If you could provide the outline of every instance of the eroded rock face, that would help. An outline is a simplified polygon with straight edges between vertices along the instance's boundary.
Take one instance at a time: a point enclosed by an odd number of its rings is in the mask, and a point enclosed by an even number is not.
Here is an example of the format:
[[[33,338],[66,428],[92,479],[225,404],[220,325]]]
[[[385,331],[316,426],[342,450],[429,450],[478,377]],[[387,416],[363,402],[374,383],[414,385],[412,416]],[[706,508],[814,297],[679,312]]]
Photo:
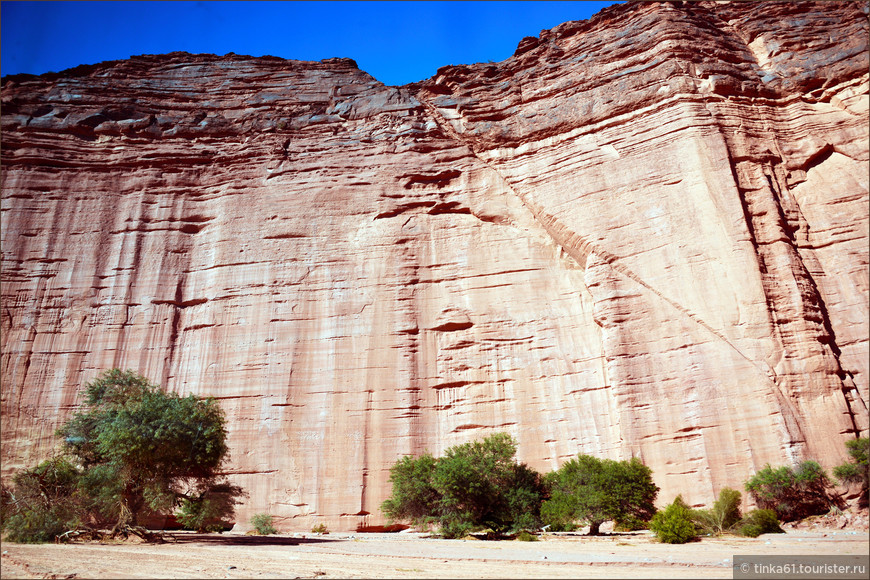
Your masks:
[[[518,439],[520,459],[545,472],[579,452],[617,459],[639,456],[653,469],[664,503],[680,492],[691,504],[709,503],[723,486],[738,487],[761,466],[814,458],[829,466],[843,461],[845,439],[868,431],[868,100],[867,3],[643,3],[613,6],[584,22],[569,22],[520,43],[516,55],[500,63],[445,67],[430,81],[387,88],[344,58],[316,63],[267,58],[181,54],[140,57],[36,77],[5,77],[2,86],[2,474],[40,460],[56,445],[52,432],[74,409],[81,386],[109,367],[131,368],[176,391],[215,395],[228,413],[233,479],[251,493],[238,521],[268,510],[283,529],[306,529],[318,521],[338,530],[385,523],[378,508],[389,493],[389,466],[402,455],[443,449],[500,430]]]

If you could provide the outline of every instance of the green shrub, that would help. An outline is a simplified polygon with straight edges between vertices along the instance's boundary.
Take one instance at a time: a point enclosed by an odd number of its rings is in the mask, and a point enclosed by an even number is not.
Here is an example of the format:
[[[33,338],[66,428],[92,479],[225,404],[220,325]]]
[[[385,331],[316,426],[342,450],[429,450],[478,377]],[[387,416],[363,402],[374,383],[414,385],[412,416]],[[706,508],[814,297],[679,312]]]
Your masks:
[[[725,488],[720,491],[719,498],[714,503],[712,509],[706,510],[693,510],[691,515],[695,525],[707,534],[718,535],[733,528],[741,519],[740,505],[741,495],[739,491],[729,488]]]
[[[426,523],[433,515],[437,513],[440,496],[434,487],[433,479],[436,463],[436,459],[428,453],[418,457],[406,456],[395,463],[391,469],[392,494],[390,498],[383,502],[381,509],[386,516],[392,521],[409,521],[414,525],[420,525]]]
[[[323,534],[327,534],[330,532],[329,531],[326,525],[322,523],[319,523],[313,527],[311,531],[312,533]]]
[[[443,457],[437,459],[428,454],[418,457],[405,457],[396,462],[391,469],[392,495],[380,507],[391,521],[404,520],[416,525],[438,523],[440,535],[450,538],[462,537],[477,530],[490,529],[494,535],[525,529],[535,529],[540,526],[540,507],[544,492],[540,475],[526,465],[515,461],[516,443],[508,434],[498,433],[477,441],[449,448]]]
[[[615,521],[614,531],[621,532],[628,532],[648,529],[650,523],[640,518],[629,516],[628,517]]]
[[[664,543],[680,544],[689,542],[697,538],[697,533],[694,525],[690,508],[686,505],[681,496],[677,496],[673,502],[662,511],[657,512],[651,519],[649,527],[656,535],[659,540]]]
[[[853,463],[846,463],[836,466],[833,470],[833,474],[840,485],[850,485],[854,483],[863,483],[864,473],[860,466]]]
[[[465,520],[474,529],[488,528],[499,534],[516,528],[519,518],[523,527],[537,527],[543,487],[539,474],[524,464],[515,462],[516,442],[506,433],[498,433],[484,439],[449,448],[443,457],[438,460],[433,476],[433,484],[440,497],[438,510],[442,519],[446,518],[452,527],[459,521]]]
[[[720,491],[718,500],[714,503],[712,511],[718,527],[723,531],[729,529],[741,519],[740,505],[742,497],[739,491],[729,488],[725,488]]]
[[[524,530],[537,530],[541,525],[540,509],[546,493],[542,476],[536,471],[523,463],[518,463],[512,460],[510,466],[506,471],[507,479],[505,479],[506,489],[502,490],[503,494],[500,519],[495,520],[504,526],[498,532],[505,530],[516,532]]]
[[[7,539],[14,542],[29,543],[51,542],[63,533],[79,526],[81,522],[82,503],[77,488],[81,473],[69,460],[63,457],[55,457],[42,462],[34,468],[19,471],[13,477],[13,490],[7,490],[5,499],[7,515],[3,526],[8,532]]]
[[[187,529],[194,530],[200,533],[224,531],[231,528],[233,523],[225,519],[233,512],[239,496],[246,495],[241,489],[226,482],[218,484],[212,483],[183,499],[177,516],[178,521]]]
[[[540,541],[536,535],[532,534],[525,530],[521,530],[517,535],[516,539],[519,541],[524,541],[529,542]]]
[[[857,439],[851,440],[845,443],[852,461],[856,464],[867,468],[870,457],[870,438],[866,437],[862,437]]]
[[[277,530],[273,527],[272,516],[266,513],[262,513],[256,514],[251,518],[251,524],[259,535],[267,535],[276,534]]]
[[[766,533],[785,533],[779,525],[779,522],[774,511],[766,509],[755,509],[739,522],[736,528],[739,535],[753,538]]]
[[[634,457],[629,461],[602,460],[588,455],[580,455],[561,466],[557,471],[547,474],[545,480],[550,497],[541,507],[542,518],[555,532],[579,521],[590,523],[589,535],[597,535],[601,524],[606,521],[625,522],[634,526],[650,519],[655,511],[654,502],[659,489],[652,481],[651,470]]]
[[[563,520],[559,521],[550,520],[546,519],[546,517],[542,512],[542,517],[544,517],[544,521],[549,521],[547,530],[551,532],[571,532],[575,531],[581,527],[579,525],[572,522],[567,522]]]
[[[868,455],[870,455],[870,438],[866,437],[855,439],[845,442],[850,456],[850,462],[842,464],[834,468],[833,473],[834,477],[838,480],[841,485],[846,485],[859,484],[861,489],[861,497],[859,502],[859,506],[866,507],[868,503],[868,493],[870,474],[868,470]]]
[[[6,520],[12,515],[14,507],[14,500],[12,494],[6,486],[0,483],[0,533],[2,533],[5,529]]]
[[[816,461],[805,461],[792,468],[785,466],[774,469],[769,464],[746,482],[745,488],[752,496],[760,509],[771,509],[775,511],[778,518],[783,521],[794,521],[808,516],[825,514],[833,502],[827,492],[829,481],[825,472]]]
[[[120,519],[123,489],[122,480],[119,474],[117,465],[99,464],[90,464],[88,468],[83,472],[78,482],[78,487],[81,492],[84,503],[83,507],[89,521],[100,527],[109,526]]]
[[[78,527],[79,521],[74,511],[69,510],[66,506],[52,506],[48,508],[39,507],[27,508],[9,517],[6,526],[8,533],[6,537],[8,541],[23,543],[39,543],[52,542],[65,532]]]
[[[479,526],[475,526],[472,522],[473,515],[458,513],[441,517],[439,521],[440,526],[439,531],[439,535],[444,538],[451,539],[462,538],[477,530],[482,528]]]

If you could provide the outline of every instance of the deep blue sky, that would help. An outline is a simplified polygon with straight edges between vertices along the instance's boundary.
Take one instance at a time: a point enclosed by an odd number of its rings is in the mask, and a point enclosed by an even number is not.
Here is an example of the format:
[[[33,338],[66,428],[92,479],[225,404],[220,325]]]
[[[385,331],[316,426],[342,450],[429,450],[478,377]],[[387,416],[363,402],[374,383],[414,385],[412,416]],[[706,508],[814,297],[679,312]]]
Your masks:
[[[553,27],[565,21],[586,19],[611,2],[146,2],[24,2],[2,1],[0,5],[0,74],[41,73],[137,55],[184,51],[195,53],[271,55],[300,60],[317,60],[334,57],[352,57],[361,68],[388,85],[405,84],[433,76],[439,66],[501,60],[510,56],[523,36],[537,36],[542,29]]]

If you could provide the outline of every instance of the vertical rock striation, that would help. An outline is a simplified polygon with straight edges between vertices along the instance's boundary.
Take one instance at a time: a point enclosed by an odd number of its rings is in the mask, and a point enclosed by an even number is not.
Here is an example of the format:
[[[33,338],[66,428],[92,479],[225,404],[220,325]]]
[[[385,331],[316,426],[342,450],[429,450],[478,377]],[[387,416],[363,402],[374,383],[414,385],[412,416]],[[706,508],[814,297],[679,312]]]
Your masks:
[[[652,467],[665,502],[680,492],[692,503],[706,503],[724,486],[736,487],[761,466],[814,458],[829,466],[843,460],[843,441],[868,430],[868,19],[866,3],[639,3],[609,7],[587,21],[569,22],[521,41],[514,56],[500,63],[444,67],[431,79],[403,87],[386,87],[343,58],[319,62],[177,53],[104,63],[45,75],[4,77],[2,91],[2,476],[50,453],[54,429],[74,410],[82,384],[111,367],[131,368],[176,391],[215,395],[228,413],[233,479],[251,492],[238,521],[268,510],[284,528],[305,528],[320,520],[336,530],[383,523],[378,507],[389,492],[389,466],[403,454],[435,451],[499,430],[518,438],[520,459],[545,472],[579,452],[617,459],[639,456]]]

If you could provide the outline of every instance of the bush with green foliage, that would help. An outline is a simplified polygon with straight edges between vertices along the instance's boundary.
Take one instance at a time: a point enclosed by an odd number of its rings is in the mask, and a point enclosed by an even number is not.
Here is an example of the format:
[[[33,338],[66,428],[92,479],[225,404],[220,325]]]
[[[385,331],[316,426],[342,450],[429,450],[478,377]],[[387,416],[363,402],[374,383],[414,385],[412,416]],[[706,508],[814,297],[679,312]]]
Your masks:
[[[645,522],[638,520],[631,520],[633,521],[621,522],[615,522],[613,528],[613,532],[630,532],[642,530],[647,530],[650,522]]]
[[[756,509],[751,512],[736,525],[736,530],[739,535],[753,538],[766,533],[785,533],[780,526],[776,514],[773,510],[765,509]]]
[[[525,530],[522,530],[517,534],[516,538],[518,541],[522,541],[529,542],[539,541],[537,536]]]
[[[54,541],[65,532],[76,527],[78,523],[75,513],[61,507],[53,507],[48,509],[36,508],[26,509],[10,517],[6,525],[8,532],[6,537],[7,541],[23,543],[44,543]]]
[[[774,469],[769,464],[746,482],[745,488],[752,496],[760,509],[773,509],[781,521],[794,521],[813,515],[825,514],[833,503],[827,491],[829,480],[823,468],[816,461],[805,461],[792,468],[785,466]]]
[[[321,534],[328,534],[329,532],[328,528],[325,524],[321,523],[317,524],[318,525],[313,526],[311,531],[312,533]]]
[[[45,461],[33,468],[19,471],[13,476],[13,488],[4,489],[4,528],[9,530],[8,541],[31,543],[52,541],[57,536],[78,523],[79,496],[76,492],[76,483],[81,473],[66,458],[57,456]]]
[[[12,494],[6,486],[0,483],[0,533],[5,530],[5,525],[8,517],[12,515],[14,506]]]
[[[177,520],[187,529],[199,532],[218,532],[230,529],[233,523],[226,519],[232,515],[241,490],[225,481],[206,481],[197,486],[187,495],[181,498],[179,510],[176,514]]]
[[[655,512],[654,502],[659,489],[653,482],[651,470],[636,458],[626,461],[603,460],[587,455],[580,455],[545,477],[549,499],[543,503],[541,510],[543,520],[554,531],[565,530],[579,522],[589,523],[589,535],[598,535],[601,524],[608,521],[637,528],[650,519]]]
[[[35,467],[17,472],[13,477],[13,488],[7,491],[5,500],[7,515],[4,522],[4,527],[8,532],[7,540],[24,543],[37,543],[54,541],[56,537],[81,524],[82,499],[77,487],[82,473],[66,458],[58,456],[44,461]]]
[[[427,454],[419,457],[406,457],[397,461],[391,469],[392,495],[380,507],[391,521],[409,521],[416,525],[438,523],[441,536],[452,538],[461,537],[476,530],[489,529],[498,534],[525,529],[535,529],[540,525],[539,512],[544,491],[540,475],[526,465],[515,461],[516,443],[508,434],[498,433],[478,441],[452,447],[438,460]]]
[[[614,523],[613,531],[618,532],[628,532],[642,530],[647,530],[649,525],[649,521],[631,516],[629,516]],[[564,531],[570,531],[569,529]]]
[[[407,521],[416,526],[423,526],[434,520],[438,510],[440,495],[434,486],[433,479],[437,460],[431,455],[427,453],[418,457],[406,456],[396,462],[391,469],[390,480],[392,484],[392,493],[390,498],[383,502],[381,510],[391,521]]]
[[[81,525],[98,526],[114,524],[111,533],[134,531],[140,514],[168,514],[180,507],[179,520],[188,527],[202,532],[224,527],[244,491],[228,482],[220,473],[227,456],[226,435],[224,414],[215,400],[164,392],[135,372],[112,369],[86,385],[84,407],[57,431],[69,457],[49,460],[32,469],[22,471],[13,478],[14,513],[7,524],[13,532],[9,538],[18,541],[46,541],[63,532]],[[47,484],[62,492],[50,493],[43,489]]]
[[[708,510],[692,510],[692,518],[697,527],[706,534],[718,535],[730,530],[741,520],[740,504],[741,500],[741,492],[730,488],[725,488],[720,491],[719,498],[714,503],[712,508]]]
[[[469,535],[473,532],[481,530],[484,526],[473,523],[473,515],[470,513],[455,512],[453,513],[445,513],[436,520],[439,527],[438,531],[441,537],[450,539],[457,538],[462,538]]]
[[[273,525],[272,516],[266,513],[261,513],[259,514],[255,514],[251,519],[251,524],[259,535],[267,535],[276,534],[277,532]]]
[[[671,504],[662,511],[657,512],[650,521],[649,529],[654,532],[659,541],[664,543],[679,544],[690,542],[697,538],[697,531],[693,522],[692,511],[679,494]]]
[[[515,462],[516,443],[509,435],[500,432],[482,440],[451,447],[438,461],[433,474],[433,485],[440,496],[439,507],[441,518],[452,524],[466,522],[475,528],[489,528],[498,533],[525,528],[536,528],[539,524],[538,517],[543,490],[540,475],[526,465]]]
[[[57,433],[65,440],[66,447],[81,463],[87,473],[84,483],[94,511],[116,518],[115,530],[137,525],[138,515],[146,510],[158,513],[172,512],[181,502],[181,518],[199,531],[213,529],[222,520],[231,516],[234,506],[244,491],[221,478],[220,471],[228,455],[224,414],[214,399],[166,393],[135,372],[112,369],[85,386],[85,410],[74,415]]]
[[[868,506],[868,496],[870,473],[868,465],[868,455],[870,455],[870,438],[863,437],[845,442],[851,460],[834,468],[833,474],[840,484],[846,486],[855,484],[860,485],[861,495],[859,506],[864,507]]]

